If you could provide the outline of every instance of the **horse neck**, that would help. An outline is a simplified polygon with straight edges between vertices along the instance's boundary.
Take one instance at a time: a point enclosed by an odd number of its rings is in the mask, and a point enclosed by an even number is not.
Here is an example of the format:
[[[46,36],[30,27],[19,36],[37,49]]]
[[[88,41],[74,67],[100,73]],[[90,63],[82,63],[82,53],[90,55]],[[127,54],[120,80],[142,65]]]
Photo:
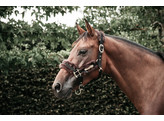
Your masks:
[[[106,61],[106,65],[105,72],[111,75],[117,83],[118,85],[133,103],[140,112],[140,113],[143,112],[143,105],[145,105],[145,101],[149,101],[150,99],[148,98],[155,98],[152,91],[155,91],[150,87],[152,87],[158,83],[159,83],[157,78],[157,80],[151,80],[155,78],[155,74],[156,68],[159,72],[159,70],[157,67],[161,66],[161,60],[145,50],[140,48],[134,47],[134,45],[129,45],[124,42],[121,40],[116,40],[112,38],[106,36],[106,40],[104,45],[105,47]],[[150,93],[147,95],[145,90],[146,90]],[[157,87],[160,89],[163,87]]]

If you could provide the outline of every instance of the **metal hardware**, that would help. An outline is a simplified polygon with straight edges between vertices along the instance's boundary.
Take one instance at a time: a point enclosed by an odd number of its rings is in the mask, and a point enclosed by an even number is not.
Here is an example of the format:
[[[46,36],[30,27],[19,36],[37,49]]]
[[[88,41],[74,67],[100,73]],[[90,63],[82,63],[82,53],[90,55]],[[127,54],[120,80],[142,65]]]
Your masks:
[[[105,45],[101,44],[99,46],[99,52],[102,53],[104,52],[104,46]]]
[[[81,84],[80,83],[79,88],[78,90],[75,90],[75,94],[78,95],[80,95],[83,89],[83,84]]]
[[[78,69],[74,72],[73,73],[76,78],[77,78],[81,76],[81,74]]]
[[[91,65],[83,70],[87,71],[94,67],[94,65]]]
[[[100,67],[99,70],[99,72],[103,71],[102,67]]]

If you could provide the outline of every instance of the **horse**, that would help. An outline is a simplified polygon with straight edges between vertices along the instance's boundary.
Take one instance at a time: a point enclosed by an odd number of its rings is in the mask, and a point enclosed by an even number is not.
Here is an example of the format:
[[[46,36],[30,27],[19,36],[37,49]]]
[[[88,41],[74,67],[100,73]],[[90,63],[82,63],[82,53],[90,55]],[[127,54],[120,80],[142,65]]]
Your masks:
[[[63,61],[60,65],[60,70],[57,75],[53,83],[52,88],[54,93],[57,98],[69,98],[72,96],[72,92],[76,91],[80,87],[85,85],[91,81],[91,80],[96,79],[102,74],[100,73],[105,73],[111,76],[116,82],[123,92],[124,92],[134,105],[140,114],[147,115],[153,115],[164,114],[164,74],[160,74],[164,71],[164,54],[160,54],[133,42],[119,37],[104,34],[104,32],[95,29],[89,24],[87,20],[85,20],[85,23],[87,31],[82,28],[76,23],[76,26],[79,34],[79,38],[73,42],[71,51],[68,59]]]

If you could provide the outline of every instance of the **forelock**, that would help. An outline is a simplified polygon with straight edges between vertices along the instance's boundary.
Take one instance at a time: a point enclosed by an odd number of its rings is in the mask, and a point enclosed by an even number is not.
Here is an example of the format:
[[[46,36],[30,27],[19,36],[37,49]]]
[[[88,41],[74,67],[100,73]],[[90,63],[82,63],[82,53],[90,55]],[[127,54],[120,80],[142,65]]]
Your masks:
[[[81,35],[80,36],[77,40],[73,42],[72,47],[74,47],[77,43],[79,41],[82,39],[86,40],[87,36],[87,32],[85,32]]]

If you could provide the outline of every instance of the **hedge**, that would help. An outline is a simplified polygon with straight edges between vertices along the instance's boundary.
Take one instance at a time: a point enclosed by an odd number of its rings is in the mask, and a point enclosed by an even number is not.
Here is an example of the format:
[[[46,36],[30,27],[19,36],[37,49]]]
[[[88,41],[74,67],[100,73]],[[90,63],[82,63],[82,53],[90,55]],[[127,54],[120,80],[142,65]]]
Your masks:
[[[78,115],[89,115],[96,114],[112,115],[119,114],[123,115],[132,114],[139,114],[133,105],[128,99],[125,94],[121,91],[115,82],[109,76],[103,75],[100,79],[91,82],[83,88],[85,89],[80,96],[73,94],[72,98],[68,99],[58,99],[54,96],[51,87],[57,72],[60,69],[52,67],[45,67],[43,68],[35,68],[27,70],[23,69],[15,70],[16,71],[10,70],[8,76],[2,75],[0,77],[0,115],[11,115],[9,114],[17,115],[24,115],[43,114],[50,115],[48,114],[61,115],[65,114]]]

